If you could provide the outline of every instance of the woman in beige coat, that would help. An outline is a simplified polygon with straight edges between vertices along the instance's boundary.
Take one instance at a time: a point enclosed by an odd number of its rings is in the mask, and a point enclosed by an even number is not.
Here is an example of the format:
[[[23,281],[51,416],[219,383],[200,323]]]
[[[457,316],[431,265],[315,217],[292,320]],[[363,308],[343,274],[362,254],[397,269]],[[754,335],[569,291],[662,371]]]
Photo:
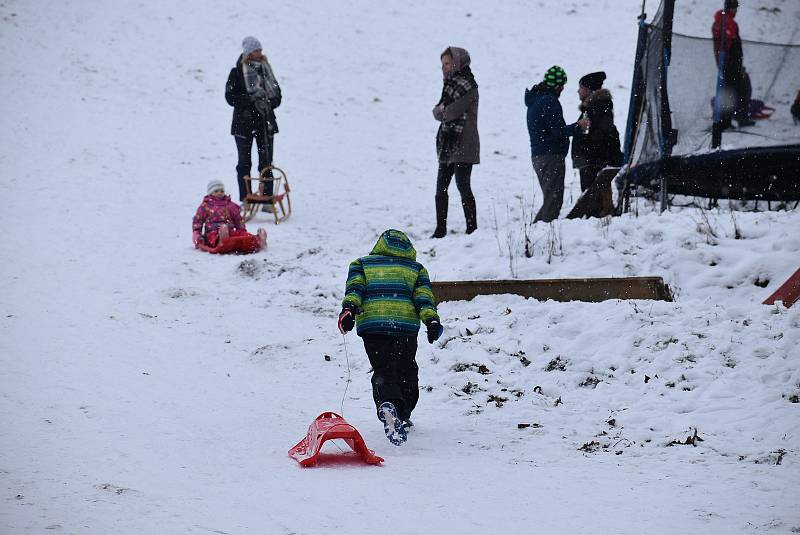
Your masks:
[[[454,175],[460,195],[466,222],[466,233],[471,235],[477,228],[475,199],[471,189],[470,182],[472,166],[479,163],[480,146],[477,125],[479,95],[478,87],[470,68],[470,56],[464,48],[449,47],[440,56],[444,81],[444,85],[441,98],[433,110],[433,117],[441,123],[438,131],[436,144],[439,163],[435,198],[437,224],[432,238],[442,238],[447,234],[448,188]]]

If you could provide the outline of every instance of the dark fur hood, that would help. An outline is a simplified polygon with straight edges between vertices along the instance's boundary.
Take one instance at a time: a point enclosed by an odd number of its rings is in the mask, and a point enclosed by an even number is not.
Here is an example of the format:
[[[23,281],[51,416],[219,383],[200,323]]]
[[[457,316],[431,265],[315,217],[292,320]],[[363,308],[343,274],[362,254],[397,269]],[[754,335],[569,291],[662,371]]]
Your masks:
[[[609,90],[605,88],[601,88],[601,89],[594,91],[588,96],[586,100],[581,103],[580,107],[581,111],[592,109],[612,109],[613,105],[612,96]]]

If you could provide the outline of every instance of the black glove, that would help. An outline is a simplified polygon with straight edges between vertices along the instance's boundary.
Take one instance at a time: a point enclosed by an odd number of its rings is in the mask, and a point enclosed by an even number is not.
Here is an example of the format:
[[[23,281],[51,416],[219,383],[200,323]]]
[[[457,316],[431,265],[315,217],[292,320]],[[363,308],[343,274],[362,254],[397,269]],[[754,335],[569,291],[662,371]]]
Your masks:
[[[257,88],[251,95],[252,99],[255,100],[263,100],[267,97],[266,92],[263,88]]]
[[[340,333],[344,334],[352,330],[355,325],[355,318],[362,310],[354,306],[344,306],[340,314],[338,320],[338,326]]]
[[[427,338],[430,344],[440,338],[443,333],[443,327],[438,320],[432,320],[426,323],[427,329]]]

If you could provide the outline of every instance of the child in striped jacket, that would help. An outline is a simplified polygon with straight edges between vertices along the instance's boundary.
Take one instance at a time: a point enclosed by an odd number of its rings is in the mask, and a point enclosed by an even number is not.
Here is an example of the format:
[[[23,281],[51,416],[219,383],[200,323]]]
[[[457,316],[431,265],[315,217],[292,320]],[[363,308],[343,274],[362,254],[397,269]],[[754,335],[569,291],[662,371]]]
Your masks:
[[[370,254],[353,261],[350,265],[338,326],[343,335],[357,326],[357,333],[362,339],[373,370],[372,380],[373,396],[379,418],[383,423],[387,438],[396,446],[406,441],[408,428],[412,425],[410,417],[419,397],[418,366],[415,360],[420,322],[426,325],[428,342],[433,343],[443,332],[427,270],[416,259],[416,252],[408,237],[402,231],[390,229],[382,233]]]

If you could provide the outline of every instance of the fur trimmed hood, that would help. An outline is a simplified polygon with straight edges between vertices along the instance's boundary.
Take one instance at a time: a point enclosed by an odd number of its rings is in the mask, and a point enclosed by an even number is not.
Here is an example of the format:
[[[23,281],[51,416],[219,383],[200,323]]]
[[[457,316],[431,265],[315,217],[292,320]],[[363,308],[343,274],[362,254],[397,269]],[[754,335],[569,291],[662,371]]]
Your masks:
[[[606,108],[613,108],[612,94],[607,88],[601,88],[601,89],[594,91],[580,104],[579,109],[583,111],[593,108],[597,109]]]

